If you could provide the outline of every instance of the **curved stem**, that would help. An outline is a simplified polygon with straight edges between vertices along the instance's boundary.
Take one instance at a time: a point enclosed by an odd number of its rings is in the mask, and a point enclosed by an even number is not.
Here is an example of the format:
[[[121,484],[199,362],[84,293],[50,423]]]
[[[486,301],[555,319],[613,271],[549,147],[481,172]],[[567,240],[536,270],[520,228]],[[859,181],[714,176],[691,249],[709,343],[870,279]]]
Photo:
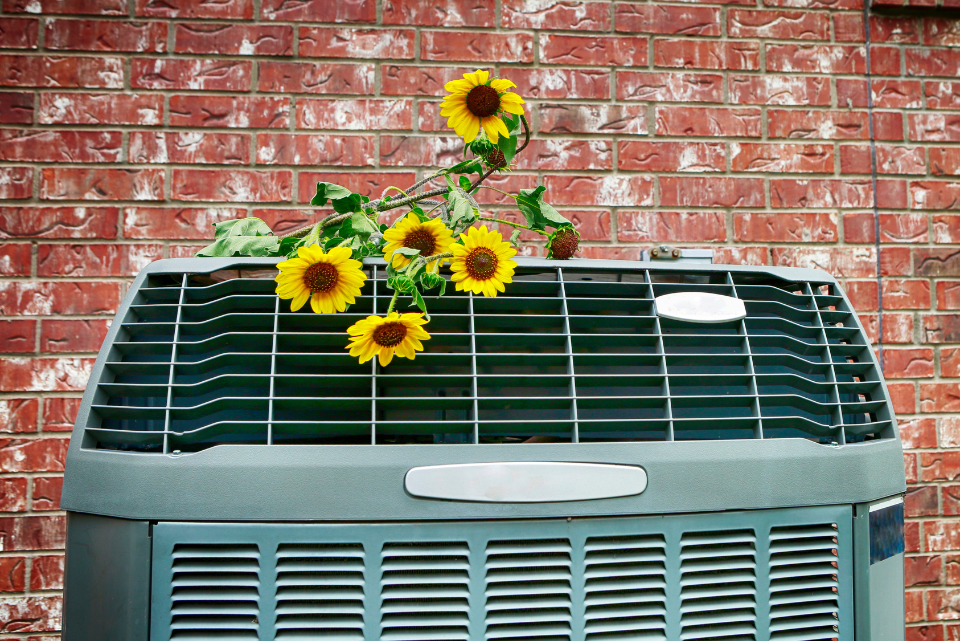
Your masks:
[[[394,190],[402,194],[406,197],[409,197],[409,194],[405,191],[397,187],[393,186],[389,186],[384,189],[381,199],[386,196],[386,195],[390,190]],[[411,190],[416,188],[414,186]]]
[[[318,225],[321,230],[333,225],[341,222],[354,215],[354,211],[343,214],[333,214],[316,223],[303,227],[291,232],[278,236],[279,239],[290,238],[301,238],[310,234]]]
[[[393,310],[399,294],[399,290],[395,289],[391,300],[388,306],[386,313],[387,317]]]
[[[518,197],[514,195],[496,188],[484,185],[478,185],[478,188],[482,188],[492,190],[499,193],[514,199],[515,201]]]
[[[498,167],[491,167],[466,190],[469,193],[473,191],[491,175],[498,170],[502,168]],[[524,115],[520,115],[521,121],[523,125],[525,134],[525,140],[522,146],[515,151],[515,156],[525,149],[529,143],[530,139],[530,133],[528,124]]]
[[[549,236],[549,233],[544,231],[538,230],[528,226],[521,224],[509,221],[493,218],[481,217],[477,217],[478,220],[501,223],[512,226],[516,228],[524,229],[538,233],[545,236]]]
[[[375,211],[380,212],[386,211],[435,196],[447,193],[449,188],[443,187],[424,192],[394,201],[388,201],[384,207],[382,202],[378,204]]]

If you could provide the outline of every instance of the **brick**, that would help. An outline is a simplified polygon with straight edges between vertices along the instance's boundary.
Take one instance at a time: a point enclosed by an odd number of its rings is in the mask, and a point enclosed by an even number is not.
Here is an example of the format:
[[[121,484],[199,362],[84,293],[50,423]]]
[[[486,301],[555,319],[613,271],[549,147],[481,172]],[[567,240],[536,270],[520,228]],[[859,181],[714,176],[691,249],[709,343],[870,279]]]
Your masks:
[[[539,131],[546,133],[601,133],[625,135],[645,135],[648,131],[645,107],[638,105],[615,105],[597,104],[585,105],[573,104],[539,103],[537,107]],[[423,102],[420,106],[421,115],[423,111]]]
[[[177,127],[216,127],[239,128],[285,128],[289,127],[290,99],[285,97],[204,95],[205,96],[183,95],[172,95],[170,99],[170,125]]]
[[[874,103],[877,108],[898,109],[918,109],[923,107],[923,100],[920,81],[878,80],[871,83]]]
[[[459,61],[480,62],[525,63],[533,62],[533,35],[525,33],[497,33],[438,31],[422,31],[420,57],[426,61]]]
[[[329,165],[352,166],[371,166],[375,164],[375,139],[371,136],[357,135],[288,134],[284,133],[257,134],[257,163],[264,165],[276,164],[291,165]]]
[[[299,202],[309,202],[316,192],[316,182],[331,182],[345,187],[354,192],[373,198],[379,198],[385,189],[389,186],[404,186],[412,184],[416,180],[414,172],[396,172],[388,173],[347,171],[345,172],[303,172],[298,175],[299,187]]]
[[[873,311],[879,309],[879,302],[878,289],[876,281],[848,281],[845,285],[845,291],[853,307],[858,311]]]
[[[925,342],[932,343],[953,343],[960,342],[960,314],[940,314],[936,315],[925,315],[922,317],[923,327],[923,337]]]
[[[719,177],[714,178],[662,176],[658,179],[660,183],[660,202],[661,206],[708,207],[763,207],[765,203],[763,179]]]
[[[55,19],[46,21],[45,34],[45,47],[49,49],[91,51],[153,53],[165,52],[168,28],[167,23],[157,22],[132,22],[109,20],[73,20]]]
[[[32,509],[42,511],[59,510],[63,481],[63,477],[36,476],[34,479],[32,499]]]
[[[870,20],[871,43],[919,43],[919,22],[916,18],[904,16],[889,16],[871,15]],[[865,42],[865,33],[862,14],[854,13],[835,13],[834,18],[834,25],[835,37],[838,42]]]
[[[955,110],[960,109],[960,82],[942,82],[928,81],[924,83],[924,95],[926,99],[926,107],[929,109],[951,109]]]
[[[64,555],[46,555],[34,557],[31,567],[31,590],[63,590],[64,563]]]
[[[265,208],[263,209],[254,209],[252,213],[255,217],[261,218],[275,233],[280,234],[300,227],[309,221],[316,220],[319,212],[315,209],[302,210],[298,209],[283,209]],[[207,232],[208,238],[212,232]]]
[[[899,47],[887,46],[871,46],[871,73],[878,75],[896,76],[900,75],[901,66],[901,55]]]
[[[903,383],[889,383],[887,387],[894,407],[894,411],[899,414],[911,414],[916,412],[916,387],[914,383],[909,382]]]
[[[67,398],[61,397],[46,397],[44,404],[44,431],[68,431],[72,428],[77,416],[81,399],[76,397]]]
[[[909,517],[930,516],[936,516],[939,512],[939,488],[934,485],[908,487],[904,501],[905,515]]]
[[[375,67],[371,64],[355,64],[329,63],[313,64],[294,62],[260,62],[259,90],[265,92],[299,93],[364,94],[373,93]]]
[[[913,76],[924,76],[943,77],[947,79],[956,79],[960,74],[960,49],[952,48],[935,49],[926,47],[927,48],[905,48],[904,55],[906,74]]]
[[[539,170],[543,171],[564,170],[578,171],[587,170],[612,170],[613,148],[611,141],[593,140],[536,139],[531,141],[523,153],[516,157],[514,168],[521,170]]]
[[[18,320],[0,320],[0,340],[4,346],[3,351],[9,353],[22,353],[35,351],[36,328],[36,321],[32,320],[16,319]]]
[[[621,100],[630,100],[664,102],[723,102],[723,79],[721,75],[703,74],[654,73],[649,72],[619,71],[617,75],[617,97]]]
[[[21,87],[55,87],[123,89],[123,62],[122,58],[106,57],[40,57],[34,56],[0,55],[0,86]]]
[[[125,238],[150,239],[207,239],[213,236],[213,223],[244,217],[248,214],[245,209],[233,208],[166,208],[132,207],[123,209],[123,234]]]
[[[871,180],[851,179],[842,180],[820,179],[801,180],[789,179],[770,179],[771,206],[775,207],[802,208],[870,208],[873,204]],[[882,181],[878,182],[878,197],[881,208],[903,208],[906,203],[906,192],[901,181]]]
[[[202,23],[176,24],[174,51],[180,53],[228,55],[287,56],[292,55],[294,32],[292,26],[282,25],[255,25]]]
[[[0,49],[37,49],[38,43],[39,20],[34,19],[11,18],[0,18]]]
[[[128,10],[125,0],[86,0],[82,3],[75,0],[43,0],[42,9],[43,14],[76,14],[99,15],[126,15]],[[3,11],[10,13],[37,13],[37,0],[2,0]]]
[[[550,195],[551,204],[578,206],[619,206],[632,207],[653,205],[654,184],[651,178],[640,176],[607,175],[599,176],[549,175],[544,178],[546,193]]]
[[[646,5],[619,2],[615,7],[615,28],[617,32],[680,35],[720,36],[720,10],[713,7],[690,6]]]
[[[109,329],[109,322],[105,320],[88,320],[46,319],[41,322],[40,351],[44,353],[89,352],[98,352]]]
[[[719,212],[664,212],[642,211],[621,211],[618,215],[618,240],[624,242],[660,242],[667,238],[672,242],[726,242],[725,216]]]
[[[824,145],[790,144],[769,144],[732,142],[730,146],[731,160],[731,169],[736,172],[814,173],[832,173],[834,164],[833,147]]]
[[[733,218],[734,228],[734,240],[744,242],[818,243],[835,243],[838,239],[837,218],[836,214],[818,213],[804,213],[790,212],[786,213],[735,213]]]
[[[947,175],[960,175],[960,147],[932,147],[929,149],[930,157],[930,165],[931,173],[938,176]]]
[[[942,557],[934,555],[929,556],[907,557],[904,560],[905,586],[928,585],[933,585],[941,583],[942,563]]]
[[[444,95],[444,85],[449,81],[462,78],[462,70],[451,67],[434,67],[395,65],[382,65],[381,72],[381,93],[385,95],[424,95],[433,97]],[[511,70],[509,77],[515,81],[518,70]],[[604,77],[610,75],[605,72],[601,72]],[[525,97],[530,95],[524,92]]]
[[[60,315],[79,315],[114,314],[122,297],[122,285],[116,282],[50,281],[0,281],[0,312],[4,315],[35,315],[39,316]],[[83,245],[82,247],[91,247],[91,254],[87,257],[94,259],[111,258],[112,254],[104,250],[110,245]],[[132,273],[126,271],[121,275],[133,275],[139,271],[139,266],[134,265]],[[163,249],[159,246],[152,246],[157,255]],[[141,251],[142,255],[150,255],[150,251]],[[83,250],[78,249],[80,258],[83,258]],[[96,267],[91,265],[90,270],[95,271]],[[68,273],[64,275],[80,275]]]
[[[912,272],[911,251],[909,247],[884,247],[880,257],[880,270],[882,276],[913,276]]]
[[[511,172],[503,174],[494,174],[483,183],[504,192],[516,194],[522,189],[533,189],[539,184],[536,175],[524,175]],[[510,197],[492,190],[482,189],[475,193],[479,204],[490,204],[515,206],[515,201]]]
[[[540,34],[540,63],[552,64],[627,66],[644,66],[647,62],[648,42],[646,38],[619,36],[613,37],[561,35],[557,34]]]
[[[766,44],[766,71],[785,72],[799,72],[833,74],[863,74],[865,70],[865,53],[863,47],[828,45]]]
[[[515,82],[518,87],[514,90],[526,99],[552,100],[563,99],[610,99],[610,72],[595,70],[571,70],[555,68],[542,68],[540,69],[511,69],[505,77]],[[622,76],[623,72],[618,72],[618,83]]]
[[[765,76],[731,76],[729,82],[730,102],[737,104],[798,105],[830,105],[830,83],[828,78],[823,77]]]
[[[743,9],[731,9],[727,15],[727,34],[733,38],[761,38],[829,40],[830,22],[828,14],[817,12],[764,11]]]
[[[901,420],[899,424],[899,430],[903,447],[907,449],[937,448],[937,442],[936,420],[931,418],[917,418],[919,419]]]
[[[911,181],[909,186],[913,209],[960,209],[960,183],[954,182]]]
[[[924,452],[920,454],[920,469],[921,479],[925,481],[953,481],[960,477],[960,452],[954,451],[940,451],[936,452]]]
[[[38,413],[38,400],[34,398],[27,399],[5,398],[0,400],[0,433],[31,433],[37,431]]]
[[[131,61],[131,84],[132,88],[153,89],[172,89],[215,90],[241,92],[251,90],[252,63],[244,61],[237,61],[214,59],[168,59],[134,58]],[[262,63],[263,66],[272,63]]]
[[[95,359],[67,357],[59,358],[6,357],[0,359],[0,391],[83,391]],[[0,453],[0,461],[4,458]]]
[[[905,630],[905,641],[944,641],[944,630],[942,625],[938,624],[932,625],[908,626]]]
[[[942,348],[940,358],[941,375],[944,377],[960,377],[960,348],[956,348],[950,349],[946,348]]]
[[[119,209],[112,207],[8,207],[0,206],[0,238],[115,238]]]
[[[960,619],[960,590],[948,590],[932,589],[927,591],[927,600],[926,619],[931,621]],[[955,539],[951,531],[949,534],[944,534],[943,539],[951,541]],[[948,523],[939,523],[945,528],[950,527]]]
[[[905,522],[904,533],[905,531],[905,551],[908,553],[915,553],[920,551],[920,522],[917,521]]]
[[[33,188],[33,170],[29,167],[0,167],[0,200],[12,200],[29,198],[32,194]]]
[[[489,3],[479,3],[468,0],[439,0],[435,2],[425,3],[418,0],[385,0],[383,4],[383,24],[390,24],[454,27],[466,26],[473,27],[495,27],[495,15],[494,6]]]
[[[147,94],[91,94],[44,92],[40,94],[39,123],[44,124],[70,125],[75,124],[86,125],[90,124],[105,125],[161,125],[163,117],[163,96]]]
[[[840,252],[833,247],[825,246],[816,246],[812,247],[772,247],[772,264],[784,266],[820,269],[840,278],[863,278],[876,276],[876,260],[874,248],[853,248]]]
[[[63,600],[61,596],[44,596],[14,597],[0,597],[0,613],[2,613],[3,633],[52,632],[60,630],[62,618]]]
[[[265,171],[237,170],[174,169],[171,188],[171,194],[174,199],[190,201],[249,202],[289,202],[292,198],[292,172],[288,170]]]
[[[32,93],[16,92],[4,92],[0,94],[0,124],[29,124],[33,122],[34,106],[34,97]]]
[[[72,245],[62,244],[51,245],[41,244],[38,249],[37,273],[41,277],[59,276],[68,277],[134,276],[149,263],[162,257],[163,245],[153,244],[76,244]]]
[[[135,0],[135,12],[136,16],[175,18],[224,19],[244,19],[248,20],[253,18],[253,0],[224,0],[213,3],[197,2],[193,0]]]
[[[927,413],[932,412],[956,412],[960,411],[960,383],[922,383],[920,386],[920,396],[921,412]]]
[[[581,245],[580,252],[583,258],[594,259],[617,260],[628,260],[635,261],[640,260],[641,254],[641,247],[629,247],[605,245],[601,245],[585,246]]]
[[[654,59],[656,67],[666,67],[731,70],[759,70],[760,46],[755,42],[726,42],[682,39],[674,40],[657,39],[654,44]]]
[[[299,55],[313,57],[384,59],[413,59],[416,53],[414,46],[415,32],[409,29],[312,28],[311,28],[302,26],[299,30]]]
[[[711,247],[715,252],[715,259],[718,264],[747,265],[768,265],[767,251],[766,247],[751,246],[745,247],[731,247]]]
[[[61,516],[28,516],[26,517],[10,517],[0,518],[0,550],[4,551],[35,550],[47,550],[64,549],[65,517]]]
[[[891,378],[928,378],[934,376],[933,359],[933,348],[920,348],[918,349],[884,349],[883,356],[884,376]],[[887,300],[885,291],[885,307]]]
[[[610,3],[605,1],[583,1],[577,0],[570,2],[562,0],[502,0],[501,6],[502,14],[502,26],[511,29],[539,29],[589,31],[610,31]]]
[[[47,200],[134,200],[143,201],[163,199],[164,174],[162,169],[146,169],[138,170],[130,169],[84,168],[67,167],[65,168],[42,168],[41,173],[41,181],[40,198]]]
[[[26,477],[6,477],[0,479],[0,512],[13,513],[26,511],[28,482]],[[4,591],[4,583],[2,575],[0,575],[0,591]],[[13,582],[9,582],[5,585],[8,585]]]
[[[55,131],[4,129],[0,131],[0,160],[23,162],[37,162],[102,163],[117,162],[120,158],[122,143],[122,134],[117,132],[71,131]]]
[[[924,148],[920,147],[897,146],[891,145],[876,145],[877,173],[882,174],[896,175],[917,174],[921,175],[926,173],[926,161]],[[848,174],[870,174],[872,170],[871,149],[869,145],[844,145],[840,147],[841,173]]]
[[[778,7],[801,8],[805,9],[809,8],[836,9],[858,9],[863,7],[857,0],[763,0],[763,5],[767,7]],[[841,16],[847,14],[837,14]]]
[[[129,140],[129,160],[133,163],[165,164],[169,163],[186,164],[250,164],[250,134],[210,133],[201,131],[175,132],[131,132]]]
[[[261,5],[260,16],[268,20],[274,20],[308,22],[333,22],[337,23],[352,22],[372,23],[376,21],[376,0],[348,0],[341,2],[331,2],[327,0],[303,0],[296,2],[289,2],[285,0],[264,0]]]
[[[620,141],[619,146],[619,169],[631,171],[674,172],[705,172],[724,171],[726,167],[725,145],[721,143],[688,143],[633,141]]]
[[[960,281],[941,281],[936,283],[937,309],[946,310],[960,309]]]
[[[0,557],[0,593],[7,592],[23,592],[25,589],[25,578],[26,558],[21,556]],[[26,479],[20,479],[25,485]]]
[[[925,44],[948,47],[955,47],[960,46],[960,28],[955,20],[947,18],[929,17],[923,21],[923,39]]]
[[[905,621],[909,623],[923,620],[925,617],[923,607],[923,593],[916,591],[907,591],[905,594]]]
[[[960,142],[960,115],[934,114],[908,114],[909,139],[913,141],[946,142]]]
[[[882,243],[928,243],[927,232],[927,219],[925,215],[919,214],[880,214],[880,230]],[[857,214],[845,214],[843,220],[845,241],[849,243],[876,243],[874,215],[866,213]]]
[[[656,106],[656,134],[670,136],[749,137],[759,138],[762,134],[761,127],[761,112],[759,108],[741,108],[735,109],[704,107],[667,106]]]

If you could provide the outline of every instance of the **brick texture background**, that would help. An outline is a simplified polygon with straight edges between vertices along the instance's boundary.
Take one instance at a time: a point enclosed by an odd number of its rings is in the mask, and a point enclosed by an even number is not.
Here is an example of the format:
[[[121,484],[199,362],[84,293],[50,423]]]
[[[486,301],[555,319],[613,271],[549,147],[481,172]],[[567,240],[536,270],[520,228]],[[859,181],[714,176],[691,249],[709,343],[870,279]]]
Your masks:
[[[317,179],[337,181],[369,194],[412,183],[421,166],[459,159],[462,147],[437,114],[443,83],[477,67],[493,68],[515,81],[528,101],[535,137],[514,172],[492,183],[513,190],[544,182],[548,198],[578,224],[587,257],[636,259],[654,241],[716,249],[718,262],[819,267],[841,277],[874,340],[878,339],[878,279],[882,288],[883,362],[902,425],[907,477],[907,612],[910,641],[960,640],[960,25],[956,18],[874,16],[868,77],[861,0],[716,0],[665,2],[561,0],[0,0],[0,405],[0,639],[53,640],[60,626],[64,523],[58,502],[69,432],[96,351],[132,275],[155,258],[189,256],[212,235],[211,222],[246,215],[259,215],[282,231],[317,216],[306,207]],[[866,92],[875,102],[881,252],[875,250]],[[515,216],[496,193],[482,193],[489,207]],[[542,247],[530,241],[524,252],[542,255]]]

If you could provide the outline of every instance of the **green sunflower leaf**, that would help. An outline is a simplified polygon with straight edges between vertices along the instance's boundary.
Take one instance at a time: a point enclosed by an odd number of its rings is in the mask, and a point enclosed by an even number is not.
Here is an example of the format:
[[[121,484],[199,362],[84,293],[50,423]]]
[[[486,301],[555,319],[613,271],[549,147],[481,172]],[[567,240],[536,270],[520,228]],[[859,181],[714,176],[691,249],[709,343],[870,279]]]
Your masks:
[[[478,212],[472,206],[469,201],[459,189],[455,188],[451,190],[449,197],[449,225],[450,229],[465,228],[475,221]]]
[[[500,137],[498,141],[497,146],[504,155],[505,162],[509,165],[516,154],[518,140],[521,130],[521,121],[519,115],[504,113],[501,118],[510,133],[509,137]]]
[[[430,321],[430,317],[428,312],[427,307],[423,298],[419,291],[414,287],[410,293],[412,298],[411,307],[416,306],[424,313],[426,319]]]
[[[323,207],[330,200],[334,201],[348,198],[355,194],[346,188],[332,183],[322,182],[318,182],[315,195],[311,201],[311,205],[318,207]]]
[[[412,260],[420,255],[420,250],[412,248],[406,247],[400,247],[395,250],[395,252],[407,257]]]
[[[439,287],[440,289],[438,296],[443,296],[445,292],[446,281],[443,277],[436,273],[430,272],[425,272],[420,275],[420,285],[426,290],[433,289]]]
[[[543,201],[542,197],[545,187],[541,185],[534,189],[521,189],[517,197],[518,207],[525,217],[528,225],[534,229],[542,231],[549,227],[569,226],[573,224],[564,217],[554,208]]]
[[[228,257],[237,256],[258,257],[279,256],[280,240],[274,236],[229,236],[220,239],[197,252],[196,257]]]
[[[482,174],[482,166],[479,158],[474,158],[458,163],[449,169],[448,168],[448,173],[459,174],[464,174],[475,173]]]
[[[459,185],[463,190],[468,191],[472,185],[472,181],[465,176],[460,176],[458,180]]]
[[[369,238],[371,234],[379,231],[378,226],[365,214],[358,212],[343,222],[340,227],[339,235],[344,238],[355,236],[359,237],[364,242]]]
[[[249,236],[256,237],[273,235],[272,229],[262,220],[255,217],[246,217],[248,218],[237,219],[214,223],[216,240],[223,238],[237,236]]]

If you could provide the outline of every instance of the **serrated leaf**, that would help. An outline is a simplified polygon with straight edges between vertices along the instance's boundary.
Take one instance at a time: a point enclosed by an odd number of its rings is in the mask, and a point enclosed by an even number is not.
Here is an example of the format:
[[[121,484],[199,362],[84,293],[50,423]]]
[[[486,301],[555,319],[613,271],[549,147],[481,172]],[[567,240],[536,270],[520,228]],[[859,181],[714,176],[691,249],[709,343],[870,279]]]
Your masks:
[[[560,214],[557,210],[547,203],[543,202],[542,197],[545,187],[541,185],[534,189],[521,189],[517,197],[517,205],[526,219],[528,225],[534,229],[543,231],[548,227],[570,226],[572,223]]]
[[[468,226],[476,220],[476,212],[468,200],[459,189],[451,190],[449,199],[450,207],[449,213],[450,227],[454,229]]]
[[[423,298],[419,291],[414,287],[410,294],[412,298],[411,307],[416,306],[424,313],[426,320],[430,321],[430,317],[428,312],[427,307]]]
[[[515,227],[510,237],[509,241],[512,245],[517,246],[519,242],[521,233],[521,229]]]
[[[465,190],[465,191],[469,190],[472,185],[472,181],[465,176],[459,176],[458,183],[461,189]]]
[[[258,237],[272,235],[272,231],[268,225],[261,219],[254,217],[246,217],[248,218],[237,219],[214,223],[216,240],[223,238],[234,236],[245,236]]]
[[[510,133],[508,137],[500,137],[497,144],[498,149],[503,153],[506,164],[509,165],[515,156],[516,152],[521,123],[520,116],[512,114],[503,114],[502,119],[507,128]]]
[[[318,182],[315,195],[311,201],[311,205],[318,207],[322,207],[330,200],[334,201],[346,198],[354,194],[349,189],[332,183],[322,182]]]
[[[274,236],[230,236],[219,239],[195,254],[200,257],[229,257],[236,256],[259,257],[275,256],[279,255],[280,240]]]
[[[430,272],[425,272],[420,275],[420,285],[426,290],[433,289],[439,287],[440,289],[438,296],[443,296],[445,292],[446,281],[443,277],[436,273]]]
[[[479,158],[474,158],[472,159],[463,161],[455,165],[448,170],[448,173],[459,174],[477,173],[482,175],[482,167]]]
[[[341,225],[339,235],[344,238],[353,236],[357,236],[365,241],[369,238],[371,234],[380,231],[377,226],[367,215],[358,212],[344,221]]]
[[[412,248],[406,247],[400,247],[395,250],[395,253],[398,253],[411,259],[412,260],[420,255],[420,250]]]

